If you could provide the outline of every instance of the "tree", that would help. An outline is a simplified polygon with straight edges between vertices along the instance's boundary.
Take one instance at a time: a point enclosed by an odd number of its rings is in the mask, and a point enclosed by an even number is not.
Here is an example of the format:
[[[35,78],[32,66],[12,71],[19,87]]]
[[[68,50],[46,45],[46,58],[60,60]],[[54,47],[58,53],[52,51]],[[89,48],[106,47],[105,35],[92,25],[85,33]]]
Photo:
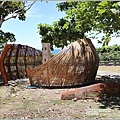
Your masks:
[[[70,20],[67,20],[66,18],[62,18],[57,21],[53,23],[54,31],[54,35],[53,33],[54,39],[54,44],[56,47],[60,47],[64,48],[63,47],[68,45],[70,43],[74,41],[78,38],[83,38],[84,36],[83,32],[80,30],[75,29],[76,23],[75,24],[75,20],[74,18]]]
[[[52,46],[53,44],[57,47],[62,47],[79,38],[89,37],[90,38],[94,39],[94,38],[98,39],[98,35],[103,35],[98,41],[98,43],[100,43],[104,46],[108,45],[110,41],[112,36],[117,37],[119,37],[120,35],[120,6],[118,1],[93,1],[87,2],[76,1],[72,2],[62,2],[57,4],[57,7],[59,11],[65,11],[66,15],[65,17],[60,19],[52,24],[52,37],[54,38],[50,38],[52,41]],[[44,36],[45,35],[42,35],[42,39]]]
[[[26,2],[22,2],[20,1],[16,2],[10,1],[0,1],[0,29],[2,25],[5,21],[6,21],[13,18],[18,18],[20,20],[24,21],[26,18],[25,14],[27,10],[29,10],[35,2],[35,0],[33,3],[26,6]],[[5,45],[6,45],[8,41],[13,42],[16,40],[15,37],[16,36],[12,33],[8,32],[6,33],[1,30],[0,31],[0,50],[2,50]]]
[[[9,32],[6,32],[6,33],[1,30],[0,31],[0,54],[3,48],[4,48],[8,41],[10,42],[14,42],[16,39],[15,40],[15,35]]]
[[[96,1],[84,2],[79,1],[75,2],[66,2],[58,3],[57,6],[59,11],[65,11],[66,13],[66,17],[68,20],[75,19],[76,26],[75,27],[76,30],[80,30],[83,31],[84,36],[87,32],[91,33],[93,38],[97,38],[96,36],[99,34],[103,33],[104,34],[100,40],[98,42],[103,44],[104,45],[108,45],[109,41],[111,40],[111,36],[119,37],[120,35],[120,8],[119,1]],[[67,22],[66,25],[67,27]]]
[[[70,21],[65,18],[62,18],[57,21],[53,22],[53,24],[52,25],[46,24],[41,24],[43,23],[38,24],[38,27],[39,33],[41,36],[42,42],[49,42],[51,45],[51,50],[53,50],[53,45],[57,46],[55,47],[60,47],[64,48],[63,47],[68,45],[70,43],[74,41],[78,38],[82,38],[84,37],[84,33],[82,31],[75,29],[75,22],[74,18]]]
[[[109,61],[109,59],[114,59],[112,60],[116,59],[120,59],[120,45],[114,45],[110,46],[106,46],[108,47],[104,46],[100,48],[98,48],[96,49],[98,53],[99,57],[100,60],[103,61]]]
[[[42,23],[38,25],[38,29],[39,29],[38,33],[41,35],[42,41],[42,42],[49,43],[50,43],[51,47],[51,50],[53,50],[53,34],[52,36],[53,32],[53,28],[52,25],[46,24],[42,24]]]

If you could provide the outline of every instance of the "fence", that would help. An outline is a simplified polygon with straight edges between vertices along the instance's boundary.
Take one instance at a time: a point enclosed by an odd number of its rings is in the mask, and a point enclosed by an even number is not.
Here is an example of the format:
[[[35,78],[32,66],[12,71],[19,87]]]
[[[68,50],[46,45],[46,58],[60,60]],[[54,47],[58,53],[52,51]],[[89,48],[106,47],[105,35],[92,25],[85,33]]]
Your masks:
[[[27,76],[26,68],[32,68],[41,64],[42,64],[42,52],[36,49],[26,45],[16,44],[7,44],[9,45],[5,46],[4,50],[3,50],[1,55],[0,58],[0,71],[5,84],[9,84],[8,83],[9,80],[13,80],[23,78]]]
[[[103,65],[107,66],[110,66],[115,65],[116,66],[120,66],[120,59],[110,59],[106,60],[100,60],[99,65],[101,66],[105,66]]]

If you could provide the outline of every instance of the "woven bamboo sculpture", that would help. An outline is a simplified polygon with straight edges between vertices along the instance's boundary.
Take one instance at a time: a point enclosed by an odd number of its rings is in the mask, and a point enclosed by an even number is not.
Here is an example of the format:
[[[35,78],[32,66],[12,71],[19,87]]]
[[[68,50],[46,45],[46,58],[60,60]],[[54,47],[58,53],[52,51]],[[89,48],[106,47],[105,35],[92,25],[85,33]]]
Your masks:
[[[21,78],[25,78],[27,76],[26,69],[26,68],[30,67],[28,68],[33,68],[38,65],[42,64],[42,52],[36,49],[26,45],[16,44],[9,44],[7,45],[6,45],[2,52],[2,53],[0,57],[0,71],[5,84],[8,84],[8,81],[13,80],[19,79]]]
[[[62,50],[56,55],[49,59],[48,61],[41,65],[32,69],[28,68],[27,70],[27,74],[30,81],[31,85],[37,85],[43,87],[60,87],[82,85],[88,83],[92,83],[95,79],[98,68],[99,62],[99,58],[95,48],[92,43],[90,39],[84,38],[86,39],[80,39],[74,42],[73,42],[68,46]]]

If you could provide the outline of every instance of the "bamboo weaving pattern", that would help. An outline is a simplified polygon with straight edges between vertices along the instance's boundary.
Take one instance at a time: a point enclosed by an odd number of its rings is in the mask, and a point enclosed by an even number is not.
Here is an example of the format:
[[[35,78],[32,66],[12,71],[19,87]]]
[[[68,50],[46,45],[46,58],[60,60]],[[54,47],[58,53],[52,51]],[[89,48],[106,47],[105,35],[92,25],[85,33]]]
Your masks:
[[[27,74],[31,85],[45,86],[50,87],[58,87],[69,86],[80,85],[88,83],[92,83],[95,79],[96,74],[98,69],[99,62],[99,58],[95,48],[92,43],[90,39],[84,38],[86,39],[80,39],[74,42],[73,42],[65,48],[61,50],[58,54],[55,55],[46,62],[45,63],[35,67],[31,69],[29,67],[27,70]]]
[[[16,44],[9,44],[7,45],[6,45],[0,57],[0,71],[5,84],[8,84],[9,79],[10,80],[14,80],[22,78],[25,78],[27,76],[26,71],[27,68],[33,68],[38,65],[42,64],[42,52],[36,49],[26,45]]]

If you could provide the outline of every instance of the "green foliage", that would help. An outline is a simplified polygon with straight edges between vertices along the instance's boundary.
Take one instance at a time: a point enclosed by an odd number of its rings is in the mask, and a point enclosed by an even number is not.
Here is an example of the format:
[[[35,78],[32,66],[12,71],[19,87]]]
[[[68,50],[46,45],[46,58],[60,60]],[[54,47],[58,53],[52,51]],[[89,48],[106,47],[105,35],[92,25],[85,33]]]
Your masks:
[[[99,55],[100,60],[110,61],[108,60],[111,59],[120,59],[120,44],[119,46],[117,45],[114,45],[110,46],[104,46],[100,48],[97,48],[97,51]]]
[[[0,32],[0,54],[3,48],[4,48],[8,41],[9,42],[15,42],[16,38],[15,40],[15,35],[9,32],[4,33],[1,29]]]
[[[75,22],[74,18],[70,21],[69,22],[66,18],[62,18],[57,21],[53,22],[53,24],[52,25],[44,24],[39,24],[38,27],[38,31],[41,36],[42,42],[49,42],[51,44],[51,48],[53,51],[53,45],[55,45],[56,47],[60,47],[64,48],[63,47],[68,45],[70,43],[74,41],[78,38],[82,38],[84,37],[84,33],[80,31],[77,31],[75,28],[75,24],[74,20]]]
[[[78,38],[82,38],[84,37],[84,33],[82,33],[82,32],[75,29],[75,22],[74,18],[70,20],[70,21],[65,18],[62,18],[57,21],[53,23],[54,31],[54,44],[56,47],[60,47],[64,48],[63,47],[68,45],[70,43],[74,41]]]
[[[101,39],[97,41],[100,43],[104,46],[108,45],[111,40],[112,35],[113,36],[118,37],[120,36],[120,19],[119,12],[120,6],[118,1],[90,1],[86,2],[76,1],[72,1],[70,2],[63,2],[59,3],[56,5],[59,11],[63,11],[67,14],[66,15],[65,17],[60,19],[57,21],[53,22],[53,24],[49,27],[51,27],[50,34],[49,36],[45,34],[49,34],[47,32],[43,34],[42,33],[42,29],[39,28],[40,26],[37,28],[39,29],[39,33],[42,37],[42,41],[48,42],[52,43],[52,47],[54,45],[57,47],[62,47],[62,48],[66,45],[67,45],[73,41],[74,41],[79,38],[81,38],[88,37],[92,39],[94,38],[98,39],[98,35],[100,34],[103,35]],[[41,26],[47,29],[49,25],[45,26]]]
[[[15,13],[19,13],[20,12],[20,14],[18,14],[19,21],[20,20],[25,20],[26,17],[25,16],[26,11],[24,11],[26,10],[22,7],[25,6],[25,2],[17,1],[19,2],[7,1],[6,1],[2,7],[0,9],[0,16],[2,16],[1,20],[2,19],[4,19],[5,20],[7,16],[8,18],[8,15],[13,14],[15,11]],[[2,2],[3,1],[0,1],[0,5]]]
[[[54,41],[53,36],[53,27],[51,25],[45,24],[38,24],[38,27],[39,31],[38,31],[41,36],[42,42],[43,43],[50,43],[51,47],[51,50],[53,50],[53,41],[54,43],[53,39]]]
[[[25,1],[21,2],[23,1],[0,1],[0,29],[2,25],[5,21],[6,21],[12,18],[17,18],[18,16],[18,19],[24,21],[26,18],[25,14],[28,9],[30,9],[30,8],[33,4],[26,6],[25,7],[26,2]],[[8,42],[14,42],[16,41],[15,36],[15,35],[9,32],[6,32],[6,33],[1,30],[0,31],[0,54],[1,52],[1,51],[7,43]]]
[[[59,3],[57,4],[58,10],[67,12],[66,13],[66,18],[70,20],[70,19],[74,18],[75,20],[75,28],[78,30],[82,31],[84,34],[89,32],[93,32],[94,34],[93,34],[92,38],[98,38],[97,35],[103,33],[104,35],[101,40],[98,41],[107,46],[111,39],[111,36],[114,35],[115,37],[119,37],[120,35],[120,19],[119,12],[120,6],[118,1],[96,1],[84,2],[78,1],[76,2],[65,2]],[[94,32],[95,32],[97,33],[95,34]]]

